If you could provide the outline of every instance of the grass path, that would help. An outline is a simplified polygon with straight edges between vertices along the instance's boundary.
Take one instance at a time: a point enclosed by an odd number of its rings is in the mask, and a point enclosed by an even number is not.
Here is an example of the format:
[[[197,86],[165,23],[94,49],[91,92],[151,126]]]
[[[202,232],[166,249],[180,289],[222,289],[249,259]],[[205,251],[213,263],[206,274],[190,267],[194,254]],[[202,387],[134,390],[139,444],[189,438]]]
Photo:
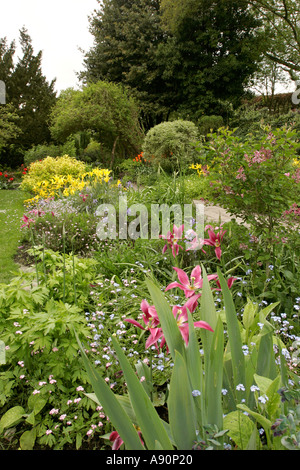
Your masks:
[[[23,200],[27,198],[27,194],[19,190],[0,190],[0,283],[9,283],[14,271],[18,270],[18,266],[14,263],[14,255],[16,254],[20,238],[20,221],[24,212]]]

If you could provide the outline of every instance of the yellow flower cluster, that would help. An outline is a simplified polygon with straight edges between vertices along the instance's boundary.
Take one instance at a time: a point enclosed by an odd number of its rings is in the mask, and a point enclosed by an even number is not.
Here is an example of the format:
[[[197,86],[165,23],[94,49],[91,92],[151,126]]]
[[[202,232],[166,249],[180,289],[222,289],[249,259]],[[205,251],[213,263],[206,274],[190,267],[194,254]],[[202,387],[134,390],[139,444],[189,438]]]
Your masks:
[[[34,197],[26,201],[27,204],[32,204],[36,202],[40,199],[46,199],[74,195],[77,191],[81,191],[88,186],[91,187],[98,183],[108,183],[110,179],[110,175],[111,171],[107,169],[100,169],[96,168],[88,172],[83,173],[80,177],[75,177],[71,175],[64,176],[55,175],[52,179],[48,180],[39,181],[32,189],[35,195]]]
[[[197,170],[198,175],[200,176],[204,175],[205,176],[209,173],[209,169],[210,167],[206,165],[197,164],[193,164],[188,168]]]
[[[300,159],[294,158],[293,161],[293,166],[300,167]]]

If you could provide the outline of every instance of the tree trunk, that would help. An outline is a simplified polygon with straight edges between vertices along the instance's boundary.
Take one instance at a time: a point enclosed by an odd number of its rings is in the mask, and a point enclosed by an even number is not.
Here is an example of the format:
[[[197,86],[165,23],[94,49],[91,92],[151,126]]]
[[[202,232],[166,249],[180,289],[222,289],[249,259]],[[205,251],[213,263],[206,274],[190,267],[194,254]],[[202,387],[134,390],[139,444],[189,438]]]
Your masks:
[[[115,151],[118,139],[119,139],[119,136],[117,136],[115,140],[113,145],[111,159],[110,168],[112,169],[114,163],[115,157]]]

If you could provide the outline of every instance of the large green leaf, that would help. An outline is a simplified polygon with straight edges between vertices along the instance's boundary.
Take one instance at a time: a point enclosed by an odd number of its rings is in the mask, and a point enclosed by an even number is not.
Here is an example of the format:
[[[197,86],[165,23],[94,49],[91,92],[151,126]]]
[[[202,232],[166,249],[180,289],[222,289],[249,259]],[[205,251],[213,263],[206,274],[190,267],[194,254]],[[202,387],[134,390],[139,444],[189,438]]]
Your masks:
[[[251,410],[250,408],[243,404],[238,404],[237,406],[238,408],[252,416],[264,429],[266,433],[267,438],[267,440],[269,435],[272,423],[269,419],[258,413]]]
[[[196,428],[195,409],[193,401],[192,390],[186,368],[186,364],[180,353],[176,352],[174,367],[170,383],[168,406],[170,427],[176,446],[178,450],[191,450],[192,447],[196,439]]]
[[[117,354],[127,385],[132,406],[136,416],[137,421],[148,449],[154,451],[156,443],[157,439],[165,450],[172,450],[173,447],[162,421],[156,411],[147,394],[134,371],[128,361],[122,349],[119,345],[114,335],[112,338],[112,342]]]
[[[237,446],[239,450],[246,450],[253,433],[255,426],[254,422],[246,415],[240,411],[237,410],[227,414],[224,418],[224,429],[228,429],[228,434]]]
[[[15,407],[10,408],[2,417],[0,421],[0,434],[5,429],[11,427],[15,425],[24,417],[25,411],[23,407],[19,406],[15,406]]]
[[[219,317],[213,337],[213,342],[211,347],[208,368],[205,375],[205,393],[207,413],[207,424],[215,424],[219,430],[223,429],[223,420],[222,397],[223,373],[223,362],[224,340],[223,324],[220,317]]]
[[[94,391],[105,412],[109,417],[111,422],[124,442],[127,449],[130,450],[143,450],[144,448],[136,431],[131,420],[129,418],[122,406],[103,378],[98,373],[88,359],[79,340],[77,334],[76,336],[79,347],[81,351],[84,364]]]
[[[21,450],[33,450],[36,438],[36,428],[33,428],[32,430],[26,431],[21,435],[20,440],[20,446]]]
[[[179,329],[175,318],[172,312],[171,308],[166,299],[159,288],[155,285],[151,279],[146,279],[146,284],[150,293],[151,297],[156,309],[160,322],[171,356],[175,361],[175,351],[180,352],[183,356],[185,353],[185,347],[184,342]]]
[[[267,377],[273,379],[277,376],[277,369],[276,367],[273,346],[273,327],[268,324],[264,324],[261,333],[261,338],[259,342],[258,356],[257,361],[257,366],[256,373],[261,376]]]
[[[269,417],[275,420],[276,416],[280,410],[280,406],[281,398],[278,392],[280,388],[281,381],[281,377],[279,374],[273,381],[265,377],[261,377],[256,374],[255,373],[254,378],[259,388],[262,395],[266,395],[267,397],[266,409]]]

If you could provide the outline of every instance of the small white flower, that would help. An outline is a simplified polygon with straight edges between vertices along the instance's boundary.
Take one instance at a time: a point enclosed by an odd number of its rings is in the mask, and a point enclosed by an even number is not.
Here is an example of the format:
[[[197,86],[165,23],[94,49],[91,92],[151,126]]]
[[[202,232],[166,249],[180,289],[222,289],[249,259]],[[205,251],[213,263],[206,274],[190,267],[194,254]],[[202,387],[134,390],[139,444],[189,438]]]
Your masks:
[[[243,384],[239,384],[236,386],[236,390],[241,391],[245,391],[245,388]]]

